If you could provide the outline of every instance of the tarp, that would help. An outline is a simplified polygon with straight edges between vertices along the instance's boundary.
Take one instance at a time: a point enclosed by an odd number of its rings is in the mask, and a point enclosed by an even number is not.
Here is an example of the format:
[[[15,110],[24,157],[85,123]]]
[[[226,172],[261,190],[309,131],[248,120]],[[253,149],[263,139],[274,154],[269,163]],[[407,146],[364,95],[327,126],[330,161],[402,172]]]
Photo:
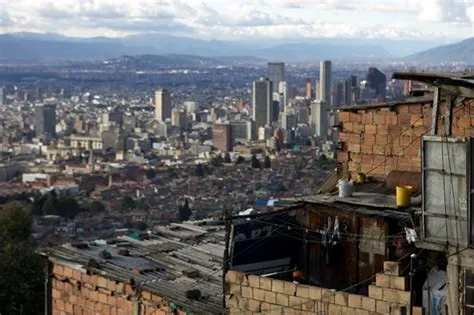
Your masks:
[[[443,315],[442,311],[444,306],[446,302],[446,294],[447,276],[446,272],[442,270],[437,270],[439,268],[435,267],[430,270],[426,281],[423,286],[423,307],[427,310],[427,314],[436,315]]]

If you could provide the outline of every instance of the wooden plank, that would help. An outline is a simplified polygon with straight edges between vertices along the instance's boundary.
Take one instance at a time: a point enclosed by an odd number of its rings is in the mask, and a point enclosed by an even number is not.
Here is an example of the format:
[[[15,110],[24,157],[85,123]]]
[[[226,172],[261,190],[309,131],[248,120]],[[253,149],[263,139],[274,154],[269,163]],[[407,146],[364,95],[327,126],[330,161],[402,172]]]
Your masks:
[[[432,121],[431,130],[430,134],[432,135],[436,135],[437,133],[437,127],[438,127],[437,123],[439,111],[440,92],[440,88],[436,87],[434,90],[433,102]]]
[[[448,95],[446,102],[446,106],[447,108],[445,116],[445,134],[446,136],[450,136],[451,135],[452,123],[452,116],[453,104],[456,98],[455,96]]]

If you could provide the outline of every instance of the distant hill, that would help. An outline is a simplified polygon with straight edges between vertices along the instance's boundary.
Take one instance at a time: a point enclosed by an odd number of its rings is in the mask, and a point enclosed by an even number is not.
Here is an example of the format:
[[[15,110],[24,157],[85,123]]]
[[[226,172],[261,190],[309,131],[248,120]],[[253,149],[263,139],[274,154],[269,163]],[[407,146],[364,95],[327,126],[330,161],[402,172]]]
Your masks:
[[[208,40],[159,34],[151,34],[133,35],[121,38],[108,38],[104,37],[86,38],[77,38],[64,36],[52,33],[25,33],[0,34],[0,62],[18,62],[97,60],[118,57],[125,55],[182,55],[190,54],[199,56],[225,59],[232,58],[234,62],[240,62],[243,55],[243,62],[251,62],[250,57],[257,58],[254,62],[260,62],[260,59],[270,60],[315,62],[321,59],[342,60],[352,60],[385,59],[407,54],[433,46],[433,43],[426,41],[413,41],[343,38],[299,38],[284,40],[279,39],[230,41]]]
[[[474,63],[474,38],[470,38],[456,43],[436,47],[417,53],[408,56],[404,59],[411,61],[424,62],[450,62],[454,61],[461,62]]]

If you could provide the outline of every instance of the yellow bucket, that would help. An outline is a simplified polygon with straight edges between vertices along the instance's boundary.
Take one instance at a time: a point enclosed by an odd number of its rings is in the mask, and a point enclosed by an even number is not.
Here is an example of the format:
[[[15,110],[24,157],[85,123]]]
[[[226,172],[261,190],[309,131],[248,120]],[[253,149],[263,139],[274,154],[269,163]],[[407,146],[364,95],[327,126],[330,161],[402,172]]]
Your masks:
[[[413,187],[411,186],[397,186],[396,189],[396,203],[397,207],[407,207],[411,205],[411,195]]]
[[[361,173],[358,173],[357,176],[357,183],[361,184],[365,182],[365,174]]]

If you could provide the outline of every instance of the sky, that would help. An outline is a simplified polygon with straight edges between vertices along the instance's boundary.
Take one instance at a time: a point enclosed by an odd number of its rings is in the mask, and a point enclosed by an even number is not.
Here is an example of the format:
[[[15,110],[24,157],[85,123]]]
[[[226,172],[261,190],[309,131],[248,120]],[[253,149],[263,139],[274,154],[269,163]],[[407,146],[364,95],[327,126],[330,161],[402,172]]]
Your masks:
[[[162,33],[196,38],[228,40],[252,39],[261,40],[270,38],[277,39],[292,39],[330,37],[338,37],[396,39],[436,39],[451,41],[474,36],[474,0],[53,0],[0,0],[0,33],[19,32],[51,32],[69,36],[84,37],[106,36],[115,37],[145,33]]]

